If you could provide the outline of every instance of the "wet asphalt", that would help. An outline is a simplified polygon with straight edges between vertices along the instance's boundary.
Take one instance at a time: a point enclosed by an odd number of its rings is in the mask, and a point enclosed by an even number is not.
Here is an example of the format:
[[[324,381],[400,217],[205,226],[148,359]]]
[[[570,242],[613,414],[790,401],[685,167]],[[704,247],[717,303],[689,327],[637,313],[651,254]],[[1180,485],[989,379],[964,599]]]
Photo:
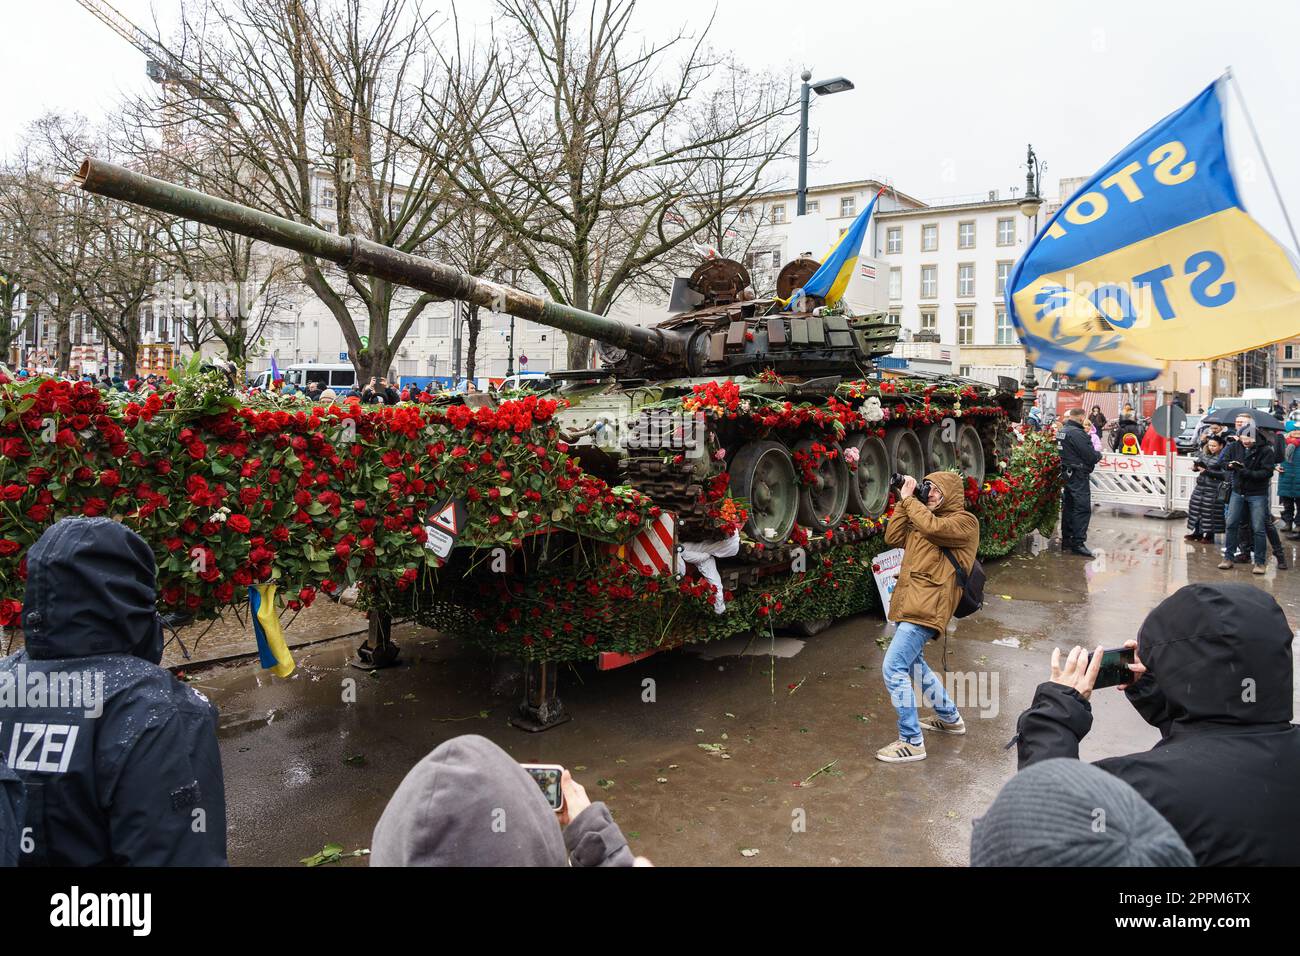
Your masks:
[[[329,842],[364,849],[389,796],[412,765],[440,742],[464,732],[488,736],[519,760],[568,766],[593,799],[605,800],[636,852],[661,865],[965,865],[972,824],[1015,770],[1015,752],[1005,748],[1036,685],[1048,677],[1052,647],[1120,645],[1164,596],[1190,581],[1246,580],[1273,593],[1293,622],[1300,620],[1300,571],[1220,572],[1210,546],[1184,543],[1185,524],[1118,510],[1095,511],[1089,541],[1099,556],[1093,561],[1060,552],[1059,545],[1035,536],[1019,552],[988,565],[987,606],[947,635],[946,666],[960,676],[966,736],[927,736],[927,761],[891,766],[874,760],[874,750],[896,738],[896,721],[879,673],[888,626],[876,615],[846,619],[807,641],[761,635],[708,650],[711,659],[689,650],[665,653],[608,673],[584,667],[563,670],[561,696],[572,720],[542,734],[528,734],[506,723],[518,699],[492,694],[492,659],[426,629],[397,628],[402,665],[371,674],[348,666],[358,638],[342,637],[298,648],[298,671],[288,681],[272,677],[251,661],[192,670],[190,679],[218,705],[229,822],[229,854],[232,865],[294,865]],[[1086,760],[1149,748],[1158,738],[1116,690],[1093,694],[1094,728],[1081,747]],[[334,609],[327,626],[347,631],[356,612]],[[944,664],[943,638],[929,646],[926,659],[938,671]]]

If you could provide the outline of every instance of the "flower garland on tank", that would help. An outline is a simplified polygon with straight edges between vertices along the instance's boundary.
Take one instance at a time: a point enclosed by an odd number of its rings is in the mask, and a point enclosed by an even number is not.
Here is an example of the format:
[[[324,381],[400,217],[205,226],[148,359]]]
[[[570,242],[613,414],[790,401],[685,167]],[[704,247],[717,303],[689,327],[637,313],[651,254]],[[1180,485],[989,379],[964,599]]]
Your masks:
[[[795,525],[787,544],[808,549],[806,571],[766,577],[759,585],[726,595],[727,613],[712,613],[712,586],[691,574],[680,579],[647,576],[631,565],[607,555],[530,575],[455,577],[450,592],[438,588],[432,601],[412,611],[416,620],[492,651],[534,659],[563,661],[591,658],[604,651],[628,654],[704,641],[811,620],[841,617],[880,608],[871,565],[876,555],[886,549],[882,533],[888,518],[845,517],[842,526],[869,533],[862,541],[836,544],[816,539],[807,528]],[[1053,443],[1039,435],[1014,448],[1005,478],[991,479],[975,499],[973,510],[982,523],[981,558],[1003,555],[1030,530],[1051,531],[1059,499],[1059,464]],[[766,551],[759,542],[743,541],[744,551]],[[499,615],[484,608],[504,608]]]
[[[243,601],[246,586],[271,581],[290,610],[311,604],[318,596],[360,582],[370,607],[414,608],[417,619],[495,650],[551,660],[576,660],[607,650],[635,653],[677,641],[709,640],[772,624],[858,613],[878,606],[869,564],[883,546],[881,520],[848,518],[844,525],[870,534],[863,541],[835,544],[796,526],[789,543],[810,548],[808,571],[776,575],[728,597],[727,614],[712,613],[712,587],[700,577],[653,578],[597,549],[583,549],[563,568],[553,561],[514,577],[478,571],[452,574],[424,546],[424,517],[429,507],[454,497],[464,499],[469,517],[456,553],[471,556],[498,545],[517,555],[539,546],[557,530],[612,545],[623,541],[661,511],[633,489],[611,487],[584,471],[557,434],[556,401],[534,395],[489,409],[434,403],[363,407],[357,403],[314,405],[271,397],[241,401],[207,374],[200,383],[179,378],[161,393],[119,400],[82,382],[0,380],[0,627],[18,623],[28,549],[48,524],[66,515],[108,515],[129,524],[153,546],[159,570],[160,606],[204,617]],[[1059,502],[1059,461],[1051,439],[1032,433],[1014,447],[1005,469],[979,489],[972,507],[982,523],[981,556],[1004,554],[1032,528],[1050,529]],[[692,394],[723,415],[775,414],[778,421],[842,421],[842,408],[769,402],[720,385]],[[723,531],[744,524],[746,503],[727,496],[728,473],[720,471],[703,486]],[[510,601],[484,601],[505,586]]]
[[[689,395],[667,399],[653,406],[703,414],[715,420],[747,423],[756,434],[817,431],[831,441],[838,442],[849,432],[860,431],[882,438],[886,435],[885,421],[899,421],[913,427],[937,423],[949,417],[965,419],[1006,417],[1006,410],[992,401],[994,390],[965,383],[942,385],[914,379],[887,380],[859,380],[840,384],[824,404],[777,399],[755,392],[745,392],[734,380],[716,381],[693,385]],[[853,402],[863,402],[879,397],[884,415],[883,421],[870,421]],[[757,379],[766,384],[786,384],[786,379],[767,369]]]
[[[158,567],[160,607],[206,618],[243,599],[248,585],[274,582],[290,610],[312,603],[319,591],[331,592],[359,581],[378,595],[407,589],[437,565],[425,543],[424,517],[429,507],[452,498],[464,499],[469,519],[458,544],[517,547],[525,537],[555,528],[613,543],[624,539],[660,510],[640,491],[613,487],[585,472],[558,437],[555,400],[534,396],[474,410],[462,405],[405,405],[364,408],[357,403],[287,407],[280,402],[241,402],[210,373],[180,374],[166,392],[117,403],[87,383],[38,378],[13,383],[0,374],[0,627],[18,623],[26,571],[25,553],[48,525],[67,515],[110,516],[131,525],[153,546]]]

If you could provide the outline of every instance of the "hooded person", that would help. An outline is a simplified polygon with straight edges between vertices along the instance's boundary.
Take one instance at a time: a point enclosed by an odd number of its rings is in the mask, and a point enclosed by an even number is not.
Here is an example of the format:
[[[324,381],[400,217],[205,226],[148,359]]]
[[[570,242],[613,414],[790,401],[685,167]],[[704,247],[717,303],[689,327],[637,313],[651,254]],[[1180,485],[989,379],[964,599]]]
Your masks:
[[[588,803],[569,819],[570,790],[566,789],[566,810],[559,815],[551,808],[534,778],[496,744],[478,735],[463,735],[442,743],[412,768],[387,804],[372,836],[370,860],[371,866],[633,866],[635,861],[624,837],[603,802]],[[578,786],[575,794],[585,800],[585,792]],[[568,821],[562,830],[560,816]]]
[[[962,479],[954,472],[942,471],[925,476],[932,489],[926,502],[914,497],[916,481],[907,477],[885,531],[886,546],[903,548],[904,554],[889,608],[889,620],[898,624],[882,664],[883,677],[898,715],[899,739],[876,752],[877,759],[895,764],[926,759],[922,730],[956,734],[965,734],[964,720],[923,657],[926,644],[945,631],[962,595],[954,561],[968,574],[975,560],[980,536],[979,520],[966,509]],[[918,720],[913,682],[914,676],[919,681],[925,701],[933,706],[937,715]]]
[[[1292,725],[1293,695],[1292,629],[1273,596],[1246,584],[1185,585],[1154,609],[1141,626],[1135,645],[1137,679],[1123,691],[1138,712],[1162,737],[1151,751],[1099,760],[1095,765],[1129,783],[1176,829],[1200,865],[1300,865],[1300,727]],[[1101,658],[1096,653],[1090,665],[1077,647],[1063,672],[1038,687],[1032,706],[1019,716],[1017,742],[1021,769],[1055,757],[1075,758],[1093,720],[1089,700]]]
[[[22,616],[25,649],[0,660],[0,736],[8,765],[26,785],[25,842],[21,865],[88,866],[211,866],[226,864],[226,811],[214,705],[159,665],[163,646],[161,622],[156,611],[156,570],[152,550],[135,532],[108,518],[64,518],[46,530],[28,553]]]
[[[1132,786],[1092,765],[1075,760],[1057,758],[1031,765],[1007,782],[984,816],[974,821],[970,847],[971,867],[1195,866],[1193,856],[1175,830]]]

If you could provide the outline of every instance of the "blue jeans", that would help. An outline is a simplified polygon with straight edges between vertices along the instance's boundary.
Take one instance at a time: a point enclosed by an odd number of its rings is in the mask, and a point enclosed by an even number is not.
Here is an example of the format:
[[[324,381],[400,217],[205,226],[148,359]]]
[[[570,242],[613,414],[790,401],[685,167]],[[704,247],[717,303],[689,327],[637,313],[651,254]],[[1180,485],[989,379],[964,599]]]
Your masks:
[[[1241,525],[1248,507],[1253,540],[1253,560],[1256,565],[1266,564],[1267,544],[1265,525],[1266,519],[1270,519],[1269,510],[1269,499],[1267,495],[1245,496],[1233,491],[1228,505],[1225,553],[1227,560],[1231,560],[1237,549]]]
[[[895,633],[883,660],[882,670],[886,686],[890,693],[891,701],[899,713],[899,738],[914,744],[923,743],[923,737],[917,717],[913,678],[920,684],[924,702],[932,705],[940,718],[946,722],[955,722],[961,719],[955,705],[948,696],[939,677],[928,667],[923,655],[926,643],[938,634],[935,630],[908,622],[898,623]]]

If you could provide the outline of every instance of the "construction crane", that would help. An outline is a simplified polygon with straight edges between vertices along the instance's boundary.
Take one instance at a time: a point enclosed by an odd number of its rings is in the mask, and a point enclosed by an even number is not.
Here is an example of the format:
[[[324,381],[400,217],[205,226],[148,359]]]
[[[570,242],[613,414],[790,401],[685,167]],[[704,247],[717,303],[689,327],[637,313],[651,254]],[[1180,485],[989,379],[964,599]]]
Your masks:
[[[150,79],[162,86],[165,92],[172,93],[177,86],[192,96],[214,106],[227,117],[232,116],[231,106],[205,87],[200,78],[188,68],[164,46],[135,24],[106,0],[76,0],[76,2],[146,56],[146,72]]]

